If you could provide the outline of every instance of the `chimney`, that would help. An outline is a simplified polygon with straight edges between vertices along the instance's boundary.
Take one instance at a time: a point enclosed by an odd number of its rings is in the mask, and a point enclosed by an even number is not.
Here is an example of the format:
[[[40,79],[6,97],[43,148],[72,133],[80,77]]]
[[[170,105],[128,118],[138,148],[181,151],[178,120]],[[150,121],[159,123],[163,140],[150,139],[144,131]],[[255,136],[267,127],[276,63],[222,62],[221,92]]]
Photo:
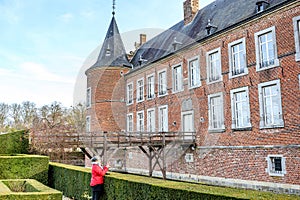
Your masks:
[[[146,34],[140,34],[140,45],[143,45],[146,41]]]
[[[136,50],[145,43],[146,43],[146,34],[140,34],[140,42],[139,43],[137,42],[134,43],[134,45],[136,49]]]
[[[185,25],[191,22],[197,13],[199,9],[199,0],[187,0],[183,3],[184,11],[184,23]]]

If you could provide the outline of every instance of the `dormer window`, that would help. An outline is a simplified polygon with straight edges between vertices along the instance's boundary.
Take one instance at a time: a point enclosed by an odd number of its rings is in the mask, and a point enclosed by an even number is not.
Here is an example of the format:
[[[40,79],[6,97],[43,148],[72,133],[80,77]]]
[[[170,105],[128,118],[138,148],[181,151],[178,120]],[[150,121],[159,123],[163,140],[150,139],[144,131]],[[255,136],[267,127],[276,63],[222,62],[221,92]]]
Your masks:
[[[110,56],[111,55],[111,51],[109,47],[109,44],[108,46],[105,53],[106,56]]]
[[[138,62],[140,66],[145,62],[147,62],[149,60],[143,59],[142,55],[140,55],[139,58]]]
[[[182,43],[176,40],[176,37],[174,37],[174,41],[173,41],[172,45],[174,49],[175,52],[181,44],[182,46]]]
[[[257,13],[264,11],[268,6],[269,4],[270,3],[266,0],[258,0],[256,3],[257,8],[255,9],[257,9]]]
[[[218,27],[212,24],[210,18],[208,21],[207,27],[206,25],[207,35],[212,35],[210,34],[214,33],[217,28]]]

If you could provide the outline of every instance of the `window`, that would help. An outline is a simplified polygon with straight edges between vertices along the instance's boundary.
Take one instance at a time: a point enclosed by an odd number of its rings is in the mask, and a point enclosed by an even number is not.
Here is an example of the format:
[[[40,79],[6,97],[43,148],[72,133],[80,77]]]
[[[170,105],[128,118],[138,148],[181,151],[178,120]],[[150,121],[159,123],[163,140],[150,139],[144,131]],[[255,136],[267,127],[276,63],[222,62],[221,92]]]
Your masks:
[[[185,157],[185,161],[188,163],[190,163],[194,162],[194,157],[192,153],[186,153]]]
[[[232,120],[232,129],[248,128],[251,127],[250,119],[250,115],[249,96],[248,87],[245,87],[236,89],[230,91],[231,99]]]
[[[189,81],[189,87],[192,88],[199,87],[201,84],[200,70],[199,61],[198,57],[194,58],[193,58],[188,61],[188,65]]]
[[[222,80],[220,56],[220,48],[213,50],[207,53],[207,83],[212,83],[217,82]]]
[[[137,131],[139,132],[143,132],[144,130],[144,111],[139,111],[141,112],[137,112]]]
[[[267,159],[267,163],[268,167],[266,171],[268,172],[270,176],[284,176],[284,174],[286,174],[285,158],[281,155],[268,155]]]
[[[182,82],[182,65],[178,65],[174,67],[173,68],[173,92],[177,92],[182,91],[183,87]]]
[[[230,69],[229,78],[233,78],[238,76],[248,74],[248,71],[246,63],[246,55],[245,38],[238,40],[228,44],[229,58],[229,67]]]
[[[300,61],[300,16],[296,16],[298,17],[294,17],[293,20],[294,31],[295,45],[296,52],[295,57],[296,61]]]
[[[133,132],[133,114],[131,113],[129,114],[127,114],[127,131],[129,132]]]
[[[142,78],[143,79],[139,79],[137,82],[137,102],[142,102],[144,99],[144,79]]]
[[[149,99],[153,99],[155,96],[155,85],[154,74],[153,74],[149,76],[148,75],[147,82],[147,98]]]
[[[158,72],[159,90],[159,96],[163,96],[167,94],[167,81],[166,70],[160,72]]]
[[[276,81],[273,81],[262,83],[258,85],[259,94],[260,112],[260,128],[270,128],[283,127],[284,125],[283,117],[282,112],[281,100],[280,81],[278,80],[274,80]]]
[[[155,132],[155,110],[154,108],[152,109],[148,109],[147,112],[147,131],[150,132]]]
[[[90,116],[87,116],[86,119],[86,132],[90,132],[91,130],[91,120]]]
[[[86,107],[89,108],[91,107],[91,88],[89,88],[91,87],[87,88],[87,93],[86,96],[87,94],[86,99]]]
[[[166,106],[162,106],[158,108],[159,111],[158,116],[159,114],[159,131],[162,132],[167,132],[168,130],[168,107]]]
[[[256,70],[258,71],[271,68],[274,67],[279,66],[279,61],[277,55],[276,39],[275,34],[275,26],[274,26],[265,30],[255,33],[256,54]]]
[[[216,132],[223,131],[225,128],[224,123],[223,96],[222,92],[214,94],[211,95],[208,95],[209,119],[209,131],[213,132],[216,131]]]
[[[128,105],[133,104],[133,83],[129,83],[128,85],[127,83],[127,103]]]

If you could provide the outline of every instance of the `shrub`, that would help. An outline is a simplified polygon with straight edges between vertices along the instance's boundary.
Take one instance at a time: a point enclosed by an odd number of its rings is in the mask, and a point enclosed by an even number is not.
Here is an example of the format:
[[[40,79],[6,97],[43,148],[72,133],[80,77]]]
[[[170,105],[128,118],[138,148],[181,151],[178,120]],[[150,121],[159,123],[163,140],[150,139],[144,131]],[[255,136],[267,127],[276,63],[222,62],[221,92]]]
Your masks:
[[[49,158],[45,156],[31,155],[13,155],[15,156],[7,155],[0,155],[0,179],[35,179],[44,184],[48,184],[48,174],[49,162]]]
[[[48,187],[35,180],[29,179],[8,179],[6,180],[0,180],[0,200],[54,200],[61,200],[62,198],[62,193],[58,191]],[[16,191],[19,190],[21,191]]]
[[[121,200],[147,200],[149,199],[164,200],[173,199],[171,200],[194,199],[214,200],[223,199],[279,199],[283,200],[294,199],[300,199],[300,196],[290,195],[281,195],[268,192],[264,192],[248,190],[230,188],[211,186],[201,184],[173,181],[169,181],[141,176],[109,172],[109,173],[105,178],[105,193],[102,199],[108,200],[112,200],[116,199]],[[91,196],[91,190],[89,186],[91,175],[91,169],[55,163],[50,163],[49,169],[49,176],[51,179],[49,180],[50,186],[63,192],[65,196],[66,196],[80,200],[90,199],[87,197]]]
[[[0,136],[0,146],[6,148],[0,148],[0,154],[27,154],[29,149],[28,131],[22,130],[23,131],[18,131],[10,133],[2,134]]]

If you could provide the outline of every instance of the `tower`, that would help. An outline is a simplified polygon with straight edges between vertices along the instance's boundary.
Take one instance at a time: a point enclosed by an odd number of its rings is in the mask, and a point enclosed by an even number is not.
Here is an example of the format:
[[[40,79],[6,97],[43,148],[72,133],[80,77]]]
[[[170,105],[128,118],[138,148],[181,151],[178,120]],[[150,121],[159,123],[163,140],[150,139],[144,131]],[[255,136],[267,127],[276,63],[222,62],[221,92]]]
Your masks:
[[[124,79],[123,74],[130,70],[131,66],[128,60],[124,46],[118,28],[115,17],[115,1],[113,4],[113,15],[104,41],[95,64],[93,65],[85,72],[87,76],[87,132],[112,131],[119,131],[125,128],[125,102]]]

